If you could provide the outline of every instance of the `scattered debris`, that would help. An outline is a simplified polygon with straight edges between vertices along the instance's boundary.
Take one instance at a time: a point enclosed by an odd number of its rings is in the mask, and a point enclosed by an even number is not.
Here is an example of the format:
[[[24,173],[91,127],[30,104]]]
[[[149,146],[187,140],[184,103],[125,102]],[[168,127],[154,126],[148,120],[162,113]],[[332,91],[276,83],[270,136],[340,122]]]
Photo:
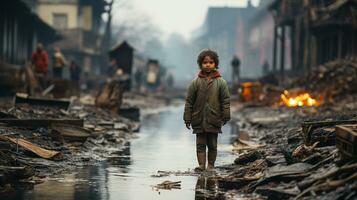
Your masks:
[[[355,125],[344,125],[336,126],[336,145],[342,155],[348,160],[352,159],[353,160],[357,160],[357,124],[353,124]]]
[[[15,104],[25,104],[38,106],[53,107],[67,110],[70,105],[70,101],[68,100],[63,100],[53,99],[29,97],[27,94],[23,94],[17,93],[15,97]]]
[[[84,142],[88,139],[87,138],[91,136],[90,132],[87,130],[83,128],[79,127],[71,126],[63,124],[53,124],[51,128],[52,128],[52,133],[51,131],[52,137],[59,138],[57,137],[62,138],[67,141]]]
[[[313,140],[314,136],[313,135],[313,131],[318,128],[325,127],[332,127],[336,125],[346,124],[350,124],[357,123],[357,120],[335,120],[333,121],[313,121],[305,122],[301,123],[302,131],[303,135],[302,135],[305,142],[305,143],[309,145],[317,141]],[[329,140],[335,140],[335,136],[334,134],[332,139]]]
[[[23,127],[35,128],[44,127],[50,127],[54,124],[64,124],[76,126],[83,127],[83,123],[84,123],[83,119],[0,119],[0,123],[4,123],[10,125],[10,126]]]
[[[165,181],[161,183],[156,185],[155,187],[158,189],[164,189],[168,190],[175,189],[181,189],[181,181],[175,181],[177,182],[167,181],[169,180]]]

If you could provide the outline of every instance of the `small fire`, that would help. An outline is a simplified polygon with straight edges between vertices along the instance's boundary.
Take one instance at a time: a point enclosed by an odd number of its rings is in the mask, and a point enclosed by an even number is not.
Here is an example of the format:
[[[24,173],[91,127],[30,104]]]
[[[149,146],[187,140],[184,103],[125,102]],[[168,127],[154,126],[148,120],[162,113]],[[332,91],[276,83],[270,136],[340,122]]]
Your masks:
[[[291,107],[304,106],[317,106],[318,104],[317,100],[311,97],[309,93],[302,93],[295,96],[290,95],[288,91],[286,90],[285,89],[283,94],[281,94],[281,99],[283,103],[287,106]]]

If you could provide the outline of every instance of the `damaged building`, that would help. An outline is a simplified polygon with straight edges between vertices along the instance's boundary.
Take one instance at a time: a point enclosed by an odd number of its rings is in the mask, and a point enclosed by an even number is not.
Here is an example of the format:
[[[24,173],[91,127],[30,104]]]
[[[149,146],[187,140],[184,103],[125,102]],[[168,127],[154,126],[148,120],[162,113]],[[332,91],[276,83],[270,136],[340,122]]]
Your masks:
[[[48,48],[50,55],[55,47],[59,47],[65,56],[69,61],[73,60],[83,67],[84,73],[98,75],[105,71],[103,67],[107,66],[108,58],[104,55],[109,48],[107,40],[106,25],[102,18],[102,15],[109,12],[107,2],[103,0],[67,0],[63,1],[49,0],[38,0],[33,2],[34,9],[42,20],[52,26],[63,35],[63,40],[57,42],[50,45]]]
[[[229,77],[230,71],[230,63],[234,55],[238,55],[240,58],[244,58],[250,53],[247,51],[248,41],[248,36],[249,18],[256,9],[249,1],[248,7],[213,7],[209,8],[204,23],[199,31],[196,41],[197,46],[201,49],[209,47],[220,53],[221,66],[226,66],[221,69],[222,73]],[[255,74],[253,67],[251,67],[249,61],[242,59],[242,74],[247,74],[247,76],[254,76]]]
[[[313,68],[331,61],[344,59],[354,61],[357,55],[356,48],[357,44],[356,40],[357,30],[356,26],[357,22],[356,12],[357,8],[357,2],[352,0],[343,0],[333,1],[329,0],[309,1],[276,0],[271,4],[269,8],[273,15],[275,23],[274,30],[274,44],[273,67],[274,71],[279,71],[282,76],[290,71],[296,74],[308,74]],[[291,70],[286,68],[287,59],[291,60]],[[291,42],[287,39],[291,38]],[[287,45],[288,41],[291,45]]]
[[[20,70],[26,62],[30,60],[32,51],[34,50],[38,42],[48,45],[62,38],[59,33],[39,17],[31,8],[31,3],[27,1],[14,0],[12,1],[2,1],[0,7],[0,88],[4,91],[11,91],[20,86],[21,86]]]

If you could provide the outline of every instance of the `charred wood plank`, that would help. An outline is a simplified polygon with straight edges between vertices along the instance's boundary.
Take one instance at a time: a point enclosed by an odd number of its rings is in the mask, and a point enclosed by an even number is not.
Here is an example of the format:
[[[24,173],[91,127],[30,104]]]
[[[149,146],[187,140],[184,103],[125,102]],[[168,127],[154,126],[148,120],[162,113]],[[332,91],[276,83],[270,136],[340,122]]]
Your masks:
[[[317,128],[329,126],[332,126],[346,124],[356,124],[357,122],[357,120],[340,120],[336,121],[319,121],[305,122],[301,123],[301,124],[303,135],[302,134],[305,144],[311,145],[312,141],[311,140],[312,136],[312,132]]]
[[[357,124],[353,124],[355,125],[344,125],[336,126],[336,146],[341,154],[343,158],[345,158],[357,160]]]
[[[30,151],[43,158],[47,158],[48,159],[53,157],[60,153],[60,152],[52,150],[45,149],[38,146],[24,139],[11,138],[11,137],[4,136],[0,136],[0,140],[7,141],[18,145]]]
[[[0,118],[12,118],[16,119],[17,118],[13,115],[9,114],[5,112],[1,112],[0,110]]]
[[[62,100],[52,99],[42,98],[28,97],[22,96],[17,94],[15,97],[15,105],[18,104],[25,104],[38,106],[53,107],[67,110],[70,105],[70,101],[68,100]]]
[[[63,124],[75,126],[83,127],[84,122],[83,119],[0,119],[0,123],[4,123],[11,126],[24,127],[36,128],[41,127],[50,127],[54,124]]]

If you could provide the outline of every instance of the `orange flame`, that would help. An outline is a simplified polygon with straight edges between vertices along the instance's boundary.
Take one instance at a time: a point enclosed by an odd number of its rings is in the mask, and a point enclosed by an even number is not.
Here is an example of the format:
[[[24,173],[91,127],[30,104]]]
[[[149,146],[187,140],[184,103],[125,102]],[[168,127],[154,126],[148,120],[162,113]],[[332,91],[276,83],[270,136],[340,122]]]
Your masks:
[[[292,97],[287,90],[286,91],[285,89],[283,94],[281,94],[281,99],[283,103],[287,106],[291,107],[304,106],[317,106],[318,104],[317,100],[311,97],[309,93],[303,93],[296,96]]]

